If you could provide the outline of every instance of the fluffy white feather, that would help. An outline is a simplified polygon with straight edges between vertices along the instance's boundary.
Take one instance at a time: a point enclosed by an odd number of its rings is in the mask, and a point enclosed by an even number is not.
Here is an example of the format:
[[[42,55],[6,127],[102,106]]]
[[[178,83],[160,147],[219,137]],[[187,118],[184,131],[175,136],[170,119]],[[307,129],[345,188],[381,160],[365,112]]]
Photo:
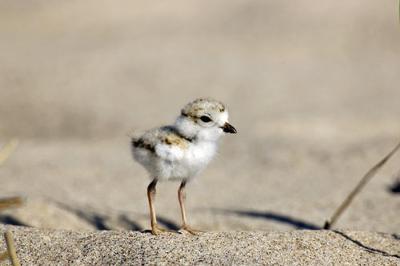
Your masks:
[[[175,179],[182,180],[187,180],[196,176],[199,172],[205,168],[215,155],[218,145],[218,141],[225,132],[236,133],[236,131],[228,122],[228,112],[222,103],[208,99],[200,99],[186,105],[173,125],[154,129],[146,132],[143,136],[133,141],[133,155],[136,161],[143,165],[150,175],[152,179],[165,180]]]

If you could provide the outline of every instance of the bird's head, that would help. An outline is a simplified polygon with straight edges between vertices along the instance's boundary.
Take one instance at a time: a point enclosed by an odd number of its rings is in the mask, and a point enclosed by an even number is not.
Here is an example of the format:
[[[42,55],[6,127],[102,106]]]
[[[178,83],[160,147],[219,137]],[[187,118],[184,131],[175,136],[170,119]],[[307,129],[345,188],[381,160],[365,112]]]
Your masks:
[[[184,135],[198,140],[209,141],[215,141],[225,133],[237,133],[236,129],[228,122],[228,112],[225,106],[221,102],[208,98],[199,98],[189,103],[181,110],[181,114],[176,121],[175,125],[180,132]]]

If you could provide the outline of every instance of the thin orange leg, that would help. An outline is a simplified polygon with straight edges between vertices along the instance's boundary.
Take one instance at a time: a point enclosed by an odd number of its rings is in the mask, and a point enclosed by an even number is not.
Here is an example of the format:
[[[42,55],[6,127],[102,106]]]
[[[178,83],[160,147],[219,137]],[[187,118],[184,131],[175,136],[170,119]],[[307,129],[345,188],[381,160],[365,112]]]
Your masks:
[[[182,225],[181,230],[187,231],[188,232],[193,235],[197,235],[198,233],[203,232],[203,231],[192,229],[187,223],[186,213],[185,209],[184,200],[186,195],[185,194],[184,189],[186,185],[186,180],[183,180],[178,190],[178,198],[180,206],[181,213],[182,219]]]
[[[150,210],[151,228],[151,233],[154,235],[158,235],[169,230],[164,229],[159,227],[157,223],[156,213],[155,211],[154,204],[156,192],[156,185],[158,180],[156,179],[154,179],[149,185],[147,189],[147,194],[149,205]]]

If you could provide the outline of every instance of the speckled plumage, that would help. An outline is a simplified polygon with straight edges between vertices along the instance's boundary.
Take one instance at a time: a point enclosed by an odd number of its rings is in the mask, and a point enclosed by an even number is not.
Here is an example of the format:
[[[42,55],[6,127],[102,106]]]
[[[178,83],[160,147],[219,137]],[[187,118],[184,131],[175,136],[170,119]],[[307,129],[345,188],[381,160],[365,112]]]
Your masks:
[[[218,101],[214,100],[210,98],[199,98],[190,103],[189,103],[182,109],[181,114],[185,116],[188,116],[192,118],[198,118],[202,113],[211,112],[218,113],[216,114],[221,113],[225,111],[225,107],[224,104]]]

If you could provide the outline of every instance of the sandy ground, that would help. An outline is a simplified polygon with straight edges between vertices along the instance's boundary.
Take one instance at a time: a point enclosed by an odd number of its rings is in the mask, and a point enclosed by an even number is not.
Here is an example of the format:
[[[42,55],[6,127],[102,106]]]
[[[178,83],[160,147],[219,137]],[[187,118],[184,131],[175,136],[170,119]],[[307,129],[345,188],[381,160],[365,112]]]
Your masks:
[[[252,232],[208,233],[195,237],[184,235],[172,234],[156,237],[146,233],[106,231],[93,233],[43,230],[28,228],[22,228],[10,227],[16,239],[15,245],[18,249],[17,255],[23,265],[155,265],[169,265],[173,264],[188,265],[398,265],[400,248],[398,236],[394,235],[351,231],[311,231],[307,230],[287,232]],[[0,232],[4,231],[4,227],[0,225]],[[0,247],[5,248],[3,243]]]
[[[188,188],[187,204],[190,223],[195,227],[211,231],[282,231],[319,228],[368,169],[394,147],[400,138],[399,107],[400,85],[400,31],[397,1],[295,1],[174,1],[151,3],[144,1],[62,1],[44,2],[1,1],[0,9],[0,144],[17,137],[21,142],[16,150],[0,168],[0,197],[20,195],[27,199],[24,207],[2,213],[0,218],[3,223],[62,229],[85,230],[105,229],[140,230],[148,228],[148,214],[145,190],[149,180],[145,171],[131,160],[128,135],[132,132],[171,122],[185,103],[199,96],[211,96],[226,102],[239,135],[225,137],[215,161]],[[336,226],[342,229],[400,233],[400,196],[389,191],[399,173],[400,156],[396,156],[358,197]],[[176,183],[163,183],[158,187],[157,208],[161,225],[174,229],[180,225]]]

